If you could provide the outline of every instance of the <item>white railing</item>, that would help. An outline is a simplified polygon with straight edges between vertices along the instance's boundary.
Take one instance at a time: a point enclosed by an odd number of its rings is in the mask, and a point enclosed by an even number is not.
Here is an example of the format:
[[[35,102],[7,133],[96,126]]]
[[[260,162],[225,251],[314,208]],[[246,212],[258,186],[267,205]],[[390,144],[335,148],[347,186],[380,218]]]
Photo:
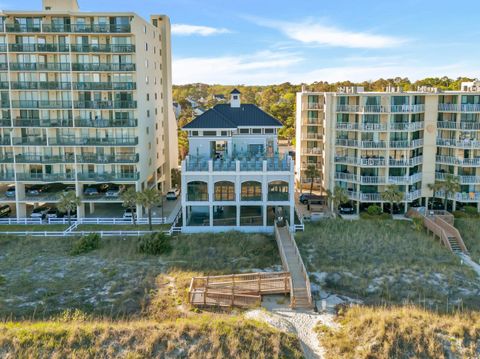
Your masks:
[[[40,218],[0,218],[0,224],[19,224],[26,225],[31,224],[35,225],[38,224],[42,224],[42,219]]]
[[[465,148],[480,148],[480,141],[473,140],[467,139],[460,140],[452,139],[437,138],[436,143],[440,146],[458,147]]]
[[[101,224],[110,225],[126,225],[133,224],[132,219],[116,218],[72,218],[71,220],[72,224],[74,222],[78,224],[96,224],[103,225]],[[68,224],[68,218],[48,218],[48,224]],[[166,223],[166,217],[153,217],[152,220],[152,224],[157,225]],[[149,224],[148,218],[138,218],[135,223],[140,225]]]
[[[480,104],[439,104],[438,109],[439,111],[460,112],[480,112]]]
[[[480,192],[458,192],[454,194],[451,193],[446,197],[450,200],[454,200],[462,202],[476,202],[480,201]],[[436,193],[435,191],[435,196],[439,198],[444,198],[446,194],[442,191],[437,191]]]
[[[336,139],[335,144],[341,146],[358,147],[358,145],[359,141],[355,140],[345,139]]]
[[[424,112],[425,106],[421,104],[419,105],[410,105],[404,104],[406,105],[389,105],[385,106],[381,105],[337,105],[336,110],[338,112],[359,112],[363,113],[367,112],[376,113],[403,113],[420,112]]]

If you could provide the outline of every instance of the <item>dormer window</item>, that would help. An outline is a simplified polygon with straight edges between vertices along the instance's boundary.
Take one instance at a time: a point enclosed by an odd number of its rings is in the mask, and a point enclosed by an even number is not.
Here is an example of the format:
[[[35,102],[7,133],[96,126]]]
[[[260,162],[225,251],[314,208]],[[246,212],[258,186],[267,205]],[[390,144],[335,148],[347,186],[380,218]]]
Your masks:
[[[247,128],[244,128],[240,129],[240,134],[249,134],[249,129]]]

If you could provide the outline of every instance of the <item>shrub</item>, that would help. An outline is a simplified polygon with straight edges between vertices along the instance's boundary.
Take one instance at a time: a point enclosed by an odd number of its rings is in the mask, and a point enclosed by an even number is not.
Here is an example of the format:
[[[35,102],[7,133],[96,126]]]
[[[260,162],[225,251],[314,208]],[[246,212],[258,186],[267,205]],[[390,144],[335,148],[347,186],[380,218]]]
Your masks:
[[[475,217],[478,216],[478,212],[476,207],[472,206],[466,206],[462,209],[464,209],[464,211],[467,215]]]
[[[424,222],[423,218],[417,217],[415,217],[412,219],[413,223],[413,228],[418,231],[421,231],[423,228]]]
[[[141,237],[138,240],[137,248],[138,252],[146,254],[155,255],[159,255],[164,254],[169,252],[172,248],[170,241],[170,237],[166,236],[163,232],[152,233],[152,234]]]
[[[6,278],[2,275],[0,275],[0,286],[4,285],[5,283],[6,285]]]
[[[372,216],[378,215],[382,214],[382,208],[376,205],[370,205],[367,209],[367,213]]]
[[[77,255],[89,252],[99,248],[100,246],[100,238],[99,234],[95,233],[91,233],[87,235],[79,238],[79,239],[74,242],[72,248],[70,252],[71,255]]]

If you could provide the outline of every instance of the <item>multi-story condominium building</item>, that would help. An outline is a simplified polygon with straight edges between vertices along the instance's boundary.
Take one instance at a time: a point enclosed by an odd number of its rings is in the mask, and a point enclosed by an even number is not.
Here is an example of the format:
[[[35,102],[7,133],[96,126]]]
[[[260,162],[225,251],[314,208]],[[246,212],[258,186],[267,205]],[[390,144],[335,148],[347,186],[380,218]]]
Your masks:
[[[170,186],[170,169],[177,164],[176,124],[172,109],[170,29],[169,18],[163,15],[153,15],[149,23],[134,13],[93,13],[79,12],[77,0],[43,0],[43,11],[0,11],[0,164],[1,202],[12,205],[17,217],[26,217],[33,206],[44,203],[53,205],[66,185],[82,197],[83,203],[78,210],[79,216],[94,212],[96,203],[121,203],[117,191],[132,185],[138,190],[155,186],[163,189]],[[108,197],[103,190],[109,187],[115,188]],[[9,196],[3,196],[6,186],[10,186]],[[39,187],[42,183],[50,186]]]
[[[375,203],[383,205],[381,194],[389,184],[396,184],[405,195],[402,207],[406,212],[409,203],[425,205],[426,201],[434,196],[443,198],[443,193],[433,193],[429,185],[437,181],[443,181],[448,173],[458,176],[461,186],[460,192],[449,195],[454,205],[459,202],[477,206],[480,202],[480,82],[462,83],[460,91],[442,91],[430,88],[420,88],[416,91],[404,92],[397,88],[388,88],[386,92],[364,92],[362,88],[342,88],[337,92],[302,92],[297,94],[296,125],[296,182],[301,187],[310,187],[311,179],[305,176],[305,170],[311,163],[319,169],[320,177],[313,180],[316,187],[332,190],[337,185],[347,189],[351,200],[360,208]]]
[[[188,132],[189,146],[189,154],[182,163],[182,216],[184,232],[237,230],[248,231],[272,231],[276,213],[283,213],[284,217],[293,225],[294,211],[294,163],[288,155],[280,156],[278,152],[277,133],[283,124],[253,104],[242,104],[239,91],[235,90],[231,94],[230,103],[216,105],[182,128]]]

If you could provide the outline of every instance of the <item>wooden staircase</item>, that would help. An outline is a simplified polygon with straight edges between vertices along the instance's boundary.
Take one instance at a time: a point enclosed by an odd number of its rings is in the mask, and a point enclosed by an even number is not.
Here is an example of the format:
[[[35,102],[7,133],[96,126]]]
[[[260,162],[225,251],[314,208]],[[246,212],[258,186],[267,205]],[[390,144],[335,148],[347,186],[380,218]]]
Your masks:
[[[465,253],[463,254],[469,255],[469,253],[458,230],[453,226],[454,218],[452,214],[446,211],[427,211],[421,212],[413,208],[411,208],[407,213],[407,217],[414,218],[422,218],[424,227],[435,236],[439,238],[444,245],[451,251],[456,254]]]
[[[310,309],[314,307],[314,305],[311,294],[311,287],[307,272],[292,233],[289,230],[288,222],[286,226],[279,227],[275,223],[275,236],[281,257],[282,262],[284,269],[290,273],[291,279],[291,290],[290,295],[292,308],[301,308]]]

